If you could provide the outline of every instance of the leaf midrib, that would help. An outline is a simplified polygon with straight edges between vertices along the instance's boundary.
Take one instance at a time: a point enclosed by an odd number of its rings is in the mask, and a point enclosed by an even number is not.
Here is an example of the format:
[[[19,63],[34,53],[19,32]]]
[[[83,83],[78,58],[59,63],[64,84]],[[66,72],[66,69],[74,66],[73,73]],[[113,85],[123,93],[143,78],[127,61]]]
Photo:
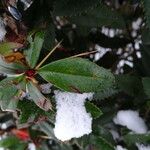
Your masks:
[[[62,74],[62,75],[79,76],[79,77],[85,77],[85,78],[93,78],[93,79],[98,79],[98,78],[105,79],[105,77],[102,77],[102,76],[101,77],[100,76],[81,75],[81,74],[80,75],[72,74],[71,73],[62,73],[62,72],[57,72],[55,71],[55,72],[54,71],[50,71],[48,72],[48,71],[40,71],[40,72],[38,72],[38,73],[43,75],[45,72],[46,76],[49,76],[47,75],[48,73],[52,73],[52,74]],[[106,79],[108,79],[106,78]],[[109,78],[109,77],[108,77]]]

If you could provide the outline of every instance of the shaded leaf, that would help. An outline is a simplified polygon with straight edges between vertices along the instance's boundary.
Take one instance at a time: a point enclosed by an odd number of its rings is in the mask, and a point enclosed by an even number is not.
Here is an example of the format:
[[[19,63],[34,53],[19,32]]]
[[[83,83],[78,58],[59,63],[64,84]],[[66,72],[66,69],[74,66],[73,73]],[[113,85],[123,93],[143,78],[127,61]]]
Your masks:
[[[50,23],[47,28],[44,39],[43,47],[47,50],[49,50],[53,48],[55,44],[55,28],[54,24]]]
[[[88,9],[92,9],[98,4],[99,4],[101,0],[88,0],[88,2],[83,0],[64,0],[66,1],[62,0],[56,0],[54,6],[54,15],[59,16],[63,16],[78,15],[83,12],[90,10]]]
[[[112,96],[116,94],[118,94],[119,90],[120,89],[114,88],[109,88],[104,90],[103,90],[100,92],[98,92],[94,93],[94,95],[93,99],[96,100],[103,100]]]
[[[17,96],[18,90],[14,84],[12,82],[12,78],[7,78],[3,80],[0,83],[0,103],[2,110],[7,111],[12,111],[16,110],[19,99]]]
[[[132,96],[136,96],[135,95],[137,96],[137,92],[138,93],[142,92],[142,84],[140,78],[136,76],[126,75],[118,75],[120,76],[116,76],[116,83],[119,89]]]
[[[150,39],[149,41],[150,35],[150,29],[143,29],[142,32],[142,41],[144,45],[150,45]]]
[[[95,147],[102,150],[115,150],[114,146],[106,140],[105,139],[101,137],[97,137],[95,140]]]
[[[41,109],[36,105],[35,104],[35,103],[29,100],[25,100],[23,101],[19,101],[18,105],[18,109],[20,109],[21,113],[19,117],[19,122],[20,124],[27,123],[31,121],[31,122],[35,120],[38,120],[38,117],[44,117],[42,116],[49,117],[51,116],[51,113],[43,110]]]
[[[54,134],[53,128],[54,127],[46,122],[42,122],[36,125],[39,129],[40,127],[40,131],[44,132],[48,137],[52,137],[53,139],[57,140]]]
[[[79,16],[74,16],[69,18],[70,21],[78,26],[83,26],[85,28],[99,27],[103,26],[107,26],[113,28],[124,28],[125,26],[124,20],[123,19],[121,15],[115,10],[110,10],[112,9],[106,6],[101,3],[102,4],[100,4],[95,8]]]
[[[150,78],[148,77],[146,77],[142,79],[144,90],[146,94],[148,97],[149,99],[150,97]]]
[[[130,145],[137,143],[143,143],[147,144],[150,143],[150,134],[149,133],[143,134],[132,134],[134,133],[130,134],[131,133],[128,134],[122,137],[124,138],[122,139],[126,140],[124,141]]]
[[[149,58],[150,60],[150,50],[149,52],[150,46],[148,45],[142,45],[140,46],[142,58],[141,61],[142,59],[142,70],[144,70],[144,74],[149,76],[150,75],[150,71],[149,67],[150,63]]]
[[[99,125],[98,123],[97,125],[95,121],[95,124],[93,126],[93,134],[97,136],[99,136],[103,138],[113,145],[115,144],[115,142],[113,138],[111,133],[110,133],[109,129],[105,128],[104,127]]]
[[[142,0],[143,5],[145,13],[146,21],[148,27],[150,28],[150,1],[148,0]]]
[[[85,136],[82,138],[82,143],[83,147],[87,147],[87,146],[97,150],[115,150],[113,145],[108,141],[104,138],[100,136],[96,136],[92,134],[93,135]],[[90,146],[89,144],[90,142]]]

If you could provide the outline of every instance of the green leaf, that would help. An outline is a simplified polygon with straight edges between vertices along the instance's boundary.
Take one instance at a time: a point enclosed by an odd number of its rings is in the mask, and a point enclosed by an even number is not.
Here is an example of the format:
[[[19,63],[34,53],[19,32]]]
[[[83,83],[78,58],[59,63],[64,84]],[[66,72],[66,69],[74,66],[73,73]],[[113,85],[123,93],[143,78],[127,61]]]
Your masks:
[[[34,40],[32,36],[34,35],[30,35],[28,38],[28,40],[30,44],[30,48],[24,51],[24,53],[26,57],[26,59],[30,67],[33,68],[35,67],[39,58],[40,53],[44,40],[44,33],[42,32],[37,32],[36,34],[35,32],[34,38]]]
[[[2,147],[12,150],[23,150],[27,147],[27,143],[24,143],[20,141],[19,140],[18,138],[10,136],[11,137],[8,137],[0,141],[0,147]]]
[[[144,134],[128,134],[124,136],[123,137],[123,138],[128,145],[131,145],[137,143],[143,143],[147,144],[150,143],[150,134],[148,133]]]
[[[62,0],[57,0],[55,1],[54,10],[54,15],[59,16],[66,16],[77,15],[83,12],[88,11],[92,9],[94,9],[95,6],[100,3],[101,0],[88,0],[88,2],[83,0],[64,0],[66,1]]]
[[[48,99],[43,96],[45,95],[42,95],[40,91],[37,86],[38,85],[33,84],[32,82],[28,82],[27,85],[27,91],[28,91],[31,98],[32,100],[33,98],[33,100],[37,106],[38,106],[42,109],[46,111],[50,110],[52,106],[51,105],[50,100],[48,100]]]
[[[99,109],[101,108],[99,108],[95,105],[92,103],[88,101],[85,103],[85,105],[87,112],[91,113],[93,119],[94,117],[94,119],[98,118],[103,114],[101,110]]]
[[[46,81],[50,82],[59,88],[60,88],[66,91],[79,92],[89,92],[100,91],[108,88],[113,86],[114,82],[114,77],[111,72],[87,60],[79,58],[66,58],[68,59],[64,59],[56,61],[44,66],[38,70],[38,72]]]
[[[99,5],[95,8],[79,16],[74,16],[69,18],[70,21],[78,26],[81,26],[85,28],[86,26],[86,28],[89,27],[87,28],[98,27],[107,26],[113,28],[125,28],[125,24],[123,18],[116,10],[112,10],[112,9],[106,6],[101,3],[100,5]]]
[[[115,142],[111,133],[110,134],[110,129],[105,128],[102,126],[101,126],[95,122],[93,124],[93,133],[95,136],[99,136],[103,138],[108,141],[109,141],[110,144],[114,145],[115,143]]]
[[[36,105],[35,104],[35,103],[29,100],[25,100],[23,101],[19,101],[18,105],[18,109],[20,109],[21,113],[19,117],[19,123],[21,124],[31,122],[37,119],[39,118],[37,117],[47,116],[45,117],[50,117],[52,115],[51,112],[48,112],[41,109]]]
[[[148,97],[149,99],[150,97],[150,78],[148,77],[146,77],[142,79],[144,90],[146,94]]]
[[[37,125],[37,126],[40,130],[41,131],[47,135],[47,136],[51,137],[55,140],[57,140],[54,134],[53,128],[54,127],[46,122],[42,122],[38,124]]]
[[[5,110],[9,111],[13,111],[16,110],[19,99],[17,96],[18,90],[14,84],[12,84],[12,78],[7,78],[3,80],[0,83],[0,103],[2,110],[7,111]]]
[[[115,150],[113,145],[108,141],[104,138],[100,136],[95,136],[92,134],[93,135],[85,136],[84,135],[83,141],[84,139],[83,143],[84,147],[90,143],[91,146],[92,144],[93,149],[100,150]]]
[[[102,150],[115,150],[114,146],[103,138],[101,137],[99,137],[95,139],[95,147]]]
[[[94,150],[114,150],[115,141],[114,141],[112,136],[108,129],[106,129],[98,124],[94,123],[93,124],[93,130],[92,134],[88,135],[84,135],[84,136],[78,139],[76,139],[78,143],[78,146],[79,144],[81,148],[82,146],[82,149],[86,149],[87,150],[89,146],[93,147]]]

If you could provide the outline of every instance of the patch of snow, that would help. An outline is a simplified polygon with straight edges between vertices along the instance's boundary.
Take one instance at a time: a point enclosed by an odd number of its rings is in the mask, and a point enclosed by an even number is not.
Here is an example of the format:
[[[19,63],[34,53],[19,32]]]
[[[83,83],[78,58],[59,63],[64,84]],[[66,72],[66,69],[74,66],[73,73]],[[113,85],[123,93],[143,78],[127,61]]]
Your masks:
[[[115,130],[111,129],[110,132],[111,133],[114,140],[118,140],[120,138],[119,133]]]
[[[97,44],[95,46],[95,50],[99,51],[95,54],[94,59],[94,61],[97,61],[104,56],[107,52],[111,51],[110,48],[104,48],[100,46]]]
[[[139,29],[142,22],[142,18],[138,18],[137,20],[132,23],[132,27],[134,30],[138,30]]]
[[[150,145],[144,146],[146,145],[140,144],[137,143],[136,145],[138,148],[138,150],[150,150]]]
[[[4,123],[1,125],[1,129],[3,129],[3,130],[7,129],[7,127],[6,123]]]
[[[25,92],[23,90],[20,96],[20,100],[27,99],[28,100],[32,100],[32,99],[29,94],[28,92]]]
[[[0,18],[0,41],[3,41],[5,37],[6,33],[6,31],[4,23],[1,17]]]
[[[56,106],[57,110],[55,126],[54,131],[54,133],[57,138],[62,141],[66,141],[71,139],[74,138],[78,138],[86,134],[88,134],[92,132],[92,119],[91,114],[86,112],[86,107],[85,109],[84,103],[87,98],[90,99],[93,97],[93,93],[85,93],[81,94],[65,92],[57,91],[55,91]]]
[[[146,133],[147,131],[147,127],[143,119],[140,117],[138,112],[137,111],[129,110],[122,110],[118,112],[116,116],[115,116],[113,120],[115,124],[116,124],[120,125],[125,126],[129,129],[136,133],[143,134],[141,133]]]
[[[36,150],[36,147],[34,143],[29,143],[28,145],[28,149],[31,150]]]
[[[109,32],[109,37],[113,38],[115,35],[115,30],[114,29],[110,29]]]
[[[127,149],[122,147],[121,145],[117,145],[116,148],[116,150],[127,150]]]
[[[44,84],[41,84],[40,87],[41,91],[43,94],[47,94],[51,93],[51,89],[50,89],[52,86],[52,84],[48,83]]]

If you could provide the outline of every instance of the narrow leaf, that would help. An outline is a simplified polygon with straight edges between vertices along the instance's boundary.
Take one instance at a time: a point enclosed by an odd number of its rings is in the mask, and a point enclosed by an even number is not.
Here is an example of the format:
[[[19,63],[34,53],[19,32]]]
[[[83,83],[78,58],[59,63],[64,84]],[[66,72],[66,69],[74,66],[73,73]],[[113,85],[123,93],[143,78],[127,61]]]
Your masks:
[[[42,32],[37,32],[36,34],[35,32],[34,40],[31,34],[28,38],[28,40],[30,44],[30,48],[24,51],[26,58],[28,63],[31,68],[34,68],[39,58],[40,53],[44,40],[44,33]]]
[[[48,100],[48,99],[43,96],[45,95],[42,95],[40,91],[36,86],[36,85],[31,82],[28,82],[27,85],[27,91],[28,91],[30,96],[33,100],[37,106],[38,106],[42,109],[46,111],[50,110],[52,106],[51,105],[50,100]]]
[[[85,105],[87,112],[91,113],[91,114],[94,119],[98,118],[103,114],[101,110],[99,109],[101,108],[99,108],[95,105],[92,103],[88,101],[85,103]]]
[[[135,143],[143,143],[148,144],[150,141],[150,134],[148,133],[146,134],[128,134],[124,136],[123,137],[123,138],[127,144],[131,145]]]
[[[3,80],[0,83],[0,103],[2,110],[7,111],[12,111],[16,110],[19,99],[17,96],[18,89],[16,87],[12,82],[12,78],[7,78]]]
[[[89,145],[89,143],[92,145],[93,149],[100,150],[115,150],[113,145],[111,144],[113,143],[111,143],[101,136],[99,136],[89,135],[89,136],[86,140],[85,142]]]
[[[88,2],[83,0],[64,0],[66,1],[62,0],[57,0],[55,1],[54,10],[54,14],[58,16],[63,16],[78,15],[83,12],[88,11],[91,7],[91,9],[95,7],[96,5],[100,3],[101,0],[88,0]]]

